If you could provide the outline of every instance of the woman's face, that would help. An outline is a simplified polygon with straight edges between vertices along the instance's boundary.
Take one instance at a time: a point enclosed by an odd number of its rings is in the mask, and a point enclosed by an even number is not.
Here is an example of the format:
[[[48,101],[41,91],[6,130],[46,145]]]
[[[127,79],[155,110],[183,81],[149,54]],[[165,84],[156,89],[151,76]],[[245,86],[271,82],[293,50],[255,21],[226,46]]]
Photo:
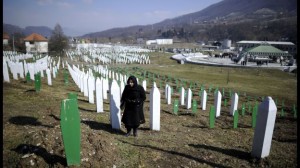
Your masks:
[[[132,80],[130,78],[129,83],[129,84],[132,88],[134,85],[134,84]]]

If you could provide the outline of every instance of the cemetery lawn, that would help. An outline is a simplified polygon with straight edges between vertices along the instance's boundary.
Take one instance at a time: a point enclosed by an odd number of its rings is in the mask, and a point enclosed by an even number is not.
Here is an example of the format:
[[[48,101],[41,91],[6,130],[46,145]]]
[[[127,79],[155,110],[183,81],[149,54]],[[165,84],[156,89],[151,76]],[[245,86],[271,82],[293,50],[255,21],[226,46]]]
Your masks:
[[[149,129],[149,96],[152,83],[147,83],[147,97],[144,107],[146,123],[140,126],[138,137],[124,137],[125,129],[123,123],[121,132],[110,129],[109,100],[104,100],[104,113],[96,113],[96,104],[88,104],[88,98],[83,95],[70,76],[68,85],[64,84],[62,67],[58,72],[58,77],[52,80],[52,86],[48,86],[46,77],[42,78],[41,92],[35,92],[34,82],[27,83],[25,79],[14,80],[10,77],[11,83],[3,83],[3,167],[67,167],[60,126],[60,109],[61,101],[67,98],[69,93],[78,93],[78,102],[81,124],[81,162],[80,167],[118,167],[126,168],[136,167],[143,168],[162,167],[178,167],[182,168],[195,167],[297,167],[297,120],[294,116],[292,107],[297,102],[297,80],[294,75],[277,70],[226,68],[187,64],[181,65],[170,59],[171,54],[151,53],[151,65],[114,65],[112,67],[127,68],[138,76],[142,73],[134,71],[133,67],[138,67],[156,74],[167,75],[188,81],[188,87],[191,81],[205,84],[206,90],[210,85],[214,88],[225,89],[228,101],[228,106],[224,107],[222,102],[221,116],[217,118],[214,128],[209,128],[209,110],[214,100],[212,96],[213,92],[208,93],[208,101],[207,108],[204,112],[199,105],[198,87],[192,90],[198,105],[196,114],[192,113],[191,109],[187,110],[184,106],[180,106],[178,115],[173,114],[173,105],[167,105],[164,96],[164,82],[161,90],[161,131],[153,131]],[[247,109],[249,104],[253,107],[256,99],[260,104],[261,98],[267,96],[278,99],[277,115],[269,157],[262,159],[251,158],[251,154],[254,131],[252,127],[252,110]],[[233,128],[233,118],[229,113],[230,105],[228,90],[239,92],[239,115],[238,128]],[[174,89],[172,100],[179,99],[178,91]],[[244,116],[241,112],[242,103],[247,103]],[[229,82],[227,83],[228,75],[229,71]],[[282,100],[284,100],[284,106],[282,106]],[[176,86],[174,81],[171,85]]]

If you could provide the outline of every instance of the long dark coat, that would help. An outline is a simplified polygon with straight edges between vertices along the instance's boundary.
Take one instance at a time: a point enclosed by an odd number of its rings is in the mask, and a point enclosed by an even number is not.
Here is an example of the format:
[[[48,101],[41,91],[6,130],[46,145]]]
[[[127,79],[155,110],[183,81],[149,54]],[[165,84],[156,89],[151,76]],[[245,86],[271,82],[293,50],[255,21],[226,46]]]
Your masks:
[[[121,106],[124,102],[125,103],[125,107],[123,115],[121,120],[125,125],[126,129],[128,127],[138,127],[140,124],[145,123],[145,120],[143,108],[143,102],[145,101],[146,97],[145,91],[143,87],[137,84],[137,80],[134,76],[130,76],[129,78],[122,94],[121,101]],[[132,88],[129,84],[130,79],[134,82],[134,86]]]

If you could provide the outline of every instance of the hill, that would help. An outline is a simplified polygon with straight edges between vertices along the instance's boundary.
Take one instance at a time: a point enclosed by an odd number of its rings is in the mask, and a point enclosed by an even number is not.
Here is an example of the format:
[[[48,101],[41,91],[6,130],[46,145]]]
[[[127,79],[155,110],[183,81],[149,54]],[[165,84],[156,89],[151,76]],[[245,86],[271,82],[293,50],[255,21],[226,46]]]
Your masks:
[[[48,27],[44,26],[28,26],[24,28],[21,28],[18,26],[3,23],[3,32],[5,32],[11,35],[11,34],[15,33],[19,33],[25,35],[25,36],[29,35],[33,33],[37,33],[43,35],[45,37],[50,37],[52,33],[52,29]]]
[[[240,31],[238,27],[246,27],[250,28],[249,30],[245,29],[246,33],[253,30],[251,26],[263,27],[270,24],[273,25],[266,30],[274,33],[274,30],[279,30],[274,40],[280,40],[281,36],[287,36],[290,41],[297,42],[293,37],[297,31],[293,26],[297,25],[297,0],[285,0],[267,1],[253,0],[249,1],[231,0],[225,0],[212,5],[200,11],[165,20],[161,22],[150,25],[141,25],[119,28],[115,28],[99,32],[96,32],[83,35],[82,38],[130,38],[135,39],[139,37],[149,39],[160,37],[178,39],[186,42],[199,40],[199,36],[203,38],[201,40],[229,38],[233,38],[233,40],[242,40],[243,35],[236,37],[235,32]],[[213,27],[219,29],[220,25],[222,28],[226,26],[230,28],[229,32],[224,31],[222,36],[218,37],[218,32],[210,31]],[[265,39],[269,39],[273,36],[263,37],[266,33],[253,32],[256,36],[252,36],[252,40]],[[287,32],[293,32],[294,35],[287,35],[286,32],[281,31],[281,27],[279,27],[281,22],[286,22],[286,26],[290,28]]]

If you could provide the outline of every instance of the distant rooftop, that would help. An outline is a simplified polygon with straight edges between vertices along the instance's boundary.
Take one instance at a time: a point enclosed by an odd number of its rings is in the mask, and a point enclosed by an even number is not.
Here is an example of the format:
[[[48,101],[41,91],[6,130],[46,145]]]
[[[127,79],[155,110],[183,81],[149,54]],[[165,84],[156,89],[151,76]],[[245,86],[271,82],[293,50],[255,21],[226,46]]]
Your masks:
[[[295,44],[291,42],[277,41],[248,41],[242,40],[244,41],[238,41],[237,44],[248,44],[246,43],[251,44],[256,44],[267,43],[271,45],[295,45]]]
[[[9,35],[7,33],[3,33],[3,39],[9,39]]]
[[[32,33],[32,34],[28,36],[25,38],[24,37],[24,41],[48,41],[46,38],[41,35],[36,33]]]

